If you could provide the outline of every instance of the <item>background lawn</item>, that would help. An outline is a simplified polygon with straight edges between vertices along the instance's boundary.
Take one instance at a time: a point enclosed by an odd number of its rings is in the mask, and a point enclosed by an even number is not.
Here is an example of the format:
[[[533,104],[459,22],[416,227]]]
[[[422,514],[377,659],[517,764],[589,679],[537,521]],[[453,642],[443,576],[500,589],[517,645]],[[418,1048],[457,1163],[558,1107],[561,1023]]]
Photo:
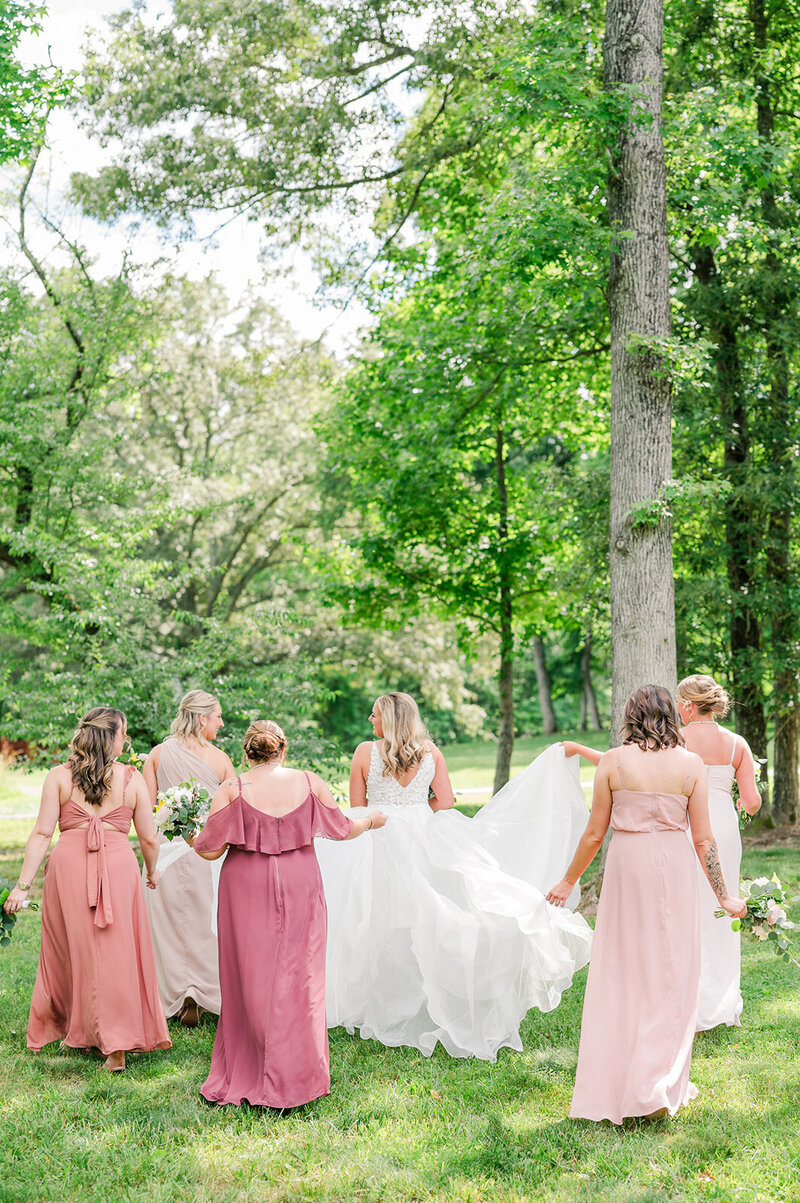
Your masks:
[[[39,943],[39,915],[24,914],[9,948],[0,951],[0,1200],[4,1203],[35,1201],[198,1200],[202,1201],[389,1200],[543,1201],[590,1200],[630,1201],[731,1200],[796,1203],[800,1196],[800,970],[749,943],[744,949],[745,1026],[698,1036],[692,1074],[701,1094],[676,1120],[627,1128],[568,1121],[586,970],[581,973],[555,1013],[530,1012],[523,1027],[524,1052],[502,1051],[496,1064],[451,1059],[438,1050],[429,1060],[407,1049],[390,1050],[337,1030],[331,1033],[332,1096],[285,1116],[248,1108],[212,1109],[197,1094],[208,1068],[214,1032],[213,1019],[194,1032],[170,1023],[174,1050],[129,1058],[129,1071],[113,1078],[98,1070],[101,1062],[50,1046],[36,1057],[24,1050],[24,1035]],[[793,892],[800,892],[800,849],[784,845],[747,850],[744,867],[749,874],[777,872]],[[26,820],[18,838],[10,834],[17,821],[3,820],[0,873],[11,878],[19,872]],[[34,811],[38,787],[3,776],[3,813],[27,800]],[[487,779],[481,744],[473,761],[450,754],[455,775],[482,785]],[[32,895],[41,895],[41,872]]]

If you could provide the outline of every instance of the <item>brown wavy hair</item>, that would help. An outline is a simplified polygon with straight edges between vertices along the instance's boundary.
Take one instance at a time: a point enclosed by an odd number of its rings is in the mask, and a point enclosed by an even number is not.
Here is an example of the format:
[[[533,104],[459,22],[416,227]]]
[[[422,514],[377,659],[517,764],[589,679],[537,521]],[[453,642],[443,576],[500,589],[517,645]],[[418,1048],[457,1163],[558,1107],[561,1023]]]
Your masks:
[[[684,740],[680,733],[680,720],[672,694],[666,688],[655,685],[646,685],[632,692],[625,705],[620,733],[623,744],[636,744],[643,750],[658,750],[684,745]]]
[[[265,763],[278,758],[284,752],[288,745],[285,734],[278,724],[271,720],[259,720],[252,723],[245,734],[243,750],[248,761],[254,764]]]
[[[125,715],[119,710],[108,707],[94,707],[82,717],[70,743],[71,753],[66,763],[71,772],[73,783],[81,789],[87,802],[95,807],[101,805],[111,786],[115,759],[113,749],[115,738],[120,727],[126,727]]]

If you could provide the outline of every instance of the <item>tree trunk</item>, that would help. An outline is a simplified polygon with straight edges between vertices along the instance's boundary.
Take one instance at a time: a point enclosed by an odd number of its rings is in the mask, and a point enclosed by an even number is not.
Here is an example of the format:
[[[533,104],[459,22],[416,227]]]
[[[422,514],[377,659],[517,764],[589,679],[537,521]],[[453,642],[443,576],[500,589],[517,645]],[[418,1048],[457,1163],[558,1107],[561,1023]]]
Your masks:
[[[581,654],[581,674],[582,684],[581,707],[581,729],[586,730],[589,721],[593,731],[600,731],[601,725],[599,713],[591,675],[591,649],[592,641],[591,634],[587,634]]]
[[[498,562],[500,614],[500,660],[498,676],[499,711],[497,755],[493,794],[509,781],[514,736],[513,670],[514,654],[513,615],[513,600],[512,585],[504,551],[508,535],[508,500],[505,469],[504,430],[501,422],[496,429],[496,471],[499,501],[499,520],[498,524],[499,544]]]
[[[559,731],[552,701],[551,679],[547,668],[544,642],[541,636],[536,635],[532,643],[533,655],[537,681],[538,698],[542,717],[543,731],[545,735],[551,735]]]
[[[671,384],[665,346],[670,330],[665,170],[661,123],[663,0],[607,0],[604,47],[605,90],[623,105],[632,96],[632,110],[613,149],[609,185],[609,216],[612,235],[608,287],[611,351],[610,562],[612,646],[612,742],[616,742],[624,701],[634,689],[649,682],[676,688],[675,635],[671,527],[657,500],[664,482],[671,477]],[[632,507],[645,505],[645,511],[632,521]]]
[[[790,375],[785,328],[787,308],[794,305],[794,297],[788,291],[780,244],[781,227],[786,226],[767,167],[760,195],[761,214],[767,238],[762,306],[769,380],[769,409],[764,418],[765,448],[774,476],[768,499],[769,509],[766,597],[770,612],[771,648],[773,665],[774,769],[772,814],[776,823],[796,823],[798,816],[798,696],[796,640],[797,607],[790,563],[790,549],[796,473],[795,458],[797,431],[790,396]],[[768,65],[769,21],[765,0],[750,0],[749,13],[753,26],[757,124],[760,147],[767,148],[773,144],[775,117],[772,86]]]

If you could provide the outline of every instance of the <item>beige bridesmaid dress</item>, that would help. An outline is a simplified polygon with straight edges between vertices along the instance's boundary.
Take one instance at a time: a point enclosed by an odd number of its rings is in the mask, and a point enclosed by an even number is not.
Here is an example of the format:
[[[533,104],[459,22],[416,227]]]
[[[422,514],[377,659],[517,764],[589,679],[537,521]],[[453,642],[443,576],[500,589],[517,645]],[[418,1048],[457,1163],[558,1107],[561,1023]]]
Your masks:
[[[187,997],[192,999],[204,1010],[220,1014],[220,996],[217,939],[212,920],[215,901],[214,877],[219,875],[220,862],[209,862],[194,854],[181,838],[169,842],[162,836],[159,865],[165,856],[171,858],[182,845],[186,853],[167,865],[156,891],[146,890],[145,895],[154,948],[159,991],[165,1013],[169,1018],[179,1013]],[[159,792],[193,779],[213,796],[221,784],[218,776],[205,761],[175,737],[170,737],[161,745],[157,778]]]

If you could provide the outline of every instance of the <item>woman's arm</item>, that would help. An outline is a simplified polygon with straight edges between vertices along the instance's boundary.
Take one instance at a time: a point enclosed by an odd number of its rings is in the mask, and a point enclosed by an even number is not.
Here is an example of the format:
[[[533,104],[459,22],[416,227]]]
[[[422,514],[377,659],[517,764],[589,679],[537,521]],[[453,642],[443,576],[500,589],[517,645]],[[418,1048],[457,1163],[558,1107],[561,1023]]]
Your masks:
[[[709,819],[707,775],[700,757],[693,754],[699,765],[696,779],[689,798],[688,811],[693,841],[698,858],[709,882],[722,908],[734,917],[740,917],[745,914],[746,904],[742,899],[730,896],[721,868],[718,850]]]
[[[158,857],[159,842],[154,820],[150,790],[143,774],[135,773],[128,787],[134,794],[134,808],[133,821],[141,849],[146,871],[146,883],[148,888],[156,889],[160,875],[156,869]]]
[[[600,764],[594,780],[592,808],[588,822],[564,877],[547,894],[547,901],[557,905],[564,905],[578,880],[594,858],[601,846],[610,822],[612,799],[610,784],[610,757],[605,764]]]
[[[146,760],[142,773],[151,801],[151,809],[154,810],[157,802],[157,772],[159,763],[160,749],[160,744],[151,750]]]
[[[27,842],[20,879],[26,886],[30,885],[47,853],[60,812],[61,796],[59,781],[64,775],[63,765],[48,772],[43,786],[39,811],[32,831]],[[27,897],[27,891],[15,886],[9,894],[4,907],[7,913],[14,913],[20,910]]]
[[[349,789],[350,808],[367,806],[366,786],[371,750],[370,742],[364,742],[356,748],[351,765]]]
[[[236,776],[222,783],[213,798],[209,812],[209,819],[216,813],[230,804],[234,796],[233,789],[238,788]],[[186,836],[186,841],[194,850],[196,854],[207,860],[212,861],[218,859],[224,855],[228,847],[227,843],[218,849],[200,850],[195,847],[195,836]]]
[[[595,765],[598,765],[600,760],[605,753],[573,741],[562,741],[562,745],[566,757],[568,758],[574,755],[580,755]]]
[[[345,841],[356,838],[367,830],[383,827],[387,820],[385,815],[379,811],[369,811],[371,813],[354,817],[349,815],[352,826],[350,833],[345,837]],[[338,805],[326,783],[315,773],[309,774],[313,784],[315,796],[326,806],[333,809],[338,809]],[[363,805],[366,805],[366,799]]]
[[[738,736],[736,740],[741,750],[740,756],[735,768],[735,775],[739,790],[739,804],[746,813],[753,815],[760,809],[762,802],[757,782],[755,762],[748,744]]]
[[[429,802],[430,808],[435,812],[447,809],[453,808],[455,804],[453,791],[443,753],[435,745],[431,749],[435,766],[435,774],[431,786],[431,790],[434,796],[434,800]]]

